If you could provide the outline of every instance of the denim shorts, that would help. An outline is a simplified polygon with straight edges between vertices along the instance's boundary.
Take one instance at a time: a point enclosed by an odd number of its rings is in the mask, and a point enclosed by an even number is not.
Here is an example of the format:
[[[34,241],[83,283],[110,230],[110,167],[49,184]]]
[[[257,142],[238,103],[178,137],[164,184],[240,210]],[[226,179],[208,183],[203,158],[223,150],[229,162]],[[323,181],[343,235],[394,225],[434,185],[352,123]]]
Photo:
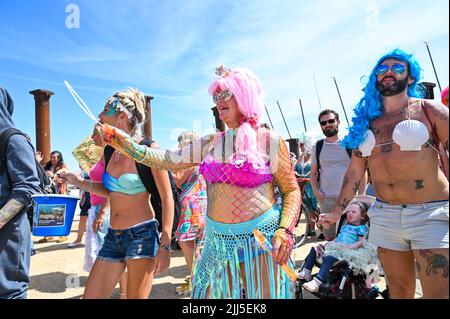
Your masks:
[[[97,259],[104,261],[115,262],[125,262],[128,260],[135,259],[150,258],[152,259],[156,257],[160,243],[158,228],[159,223],[154,219],[139,224],[127,229],[117,230],[109,228],[103,245],[98,254]]]

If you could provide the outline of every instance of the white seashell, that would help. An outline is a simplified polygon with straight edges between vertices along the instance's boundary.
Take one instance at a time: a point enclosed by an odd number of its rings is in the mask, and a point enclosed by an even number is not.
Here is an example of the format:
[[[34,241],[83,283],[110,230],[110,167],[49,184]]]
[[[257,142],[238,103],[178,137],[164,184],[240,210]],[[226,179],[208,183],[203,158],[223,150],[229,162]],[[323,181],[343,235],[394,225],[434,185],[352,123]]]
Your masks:
[[[375,137],[373,133],[369,128],[365,133],[365,138],[364,142],[359,145],[359,149],[361,152],[363,157],[367,157],[370,156],[373,149],[376,143]]]
[[[419,121],[415,120],[404,120],[396,125],[392,137],[394,142],[400,146],[401,151],[420,151],[423,144],[425,144],[429,139],[429,132],[425,124]]]

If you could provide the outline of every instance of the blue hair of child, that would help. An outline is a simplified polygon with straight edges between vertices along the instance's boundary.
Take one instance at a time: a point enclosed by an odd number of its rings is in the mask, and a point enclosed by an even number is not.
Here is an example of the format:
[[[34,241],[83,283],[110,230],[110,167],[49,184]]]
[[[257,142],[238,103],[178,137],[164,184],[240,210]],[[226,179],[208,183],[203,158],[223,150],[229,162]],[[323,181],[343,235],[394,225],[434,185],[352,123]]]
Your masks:
[[[377,67],[387,59],[395,59],[407,63],[408,67],[409,77],[415,81],[408,86],[407,93],[409,97],[420,98],[425,96],[425,87],[418,82],[422,79],[422,70],[419,64],[412,54],[409,54],[400,49],[396,49],[391,52],[386,54],[381,58],[380,58],[370,75],[364,90],[364,95],[360,101],[359,101],[354,110],[355,115],[352,119],[352,124],[349,128],[349,134],[342,140],[342,145],[347,148],[356,149],[365,139],[365,133],[369,126],[372,120],[379,118],[382,114],[382,100],[381,95],[376,85],[377,80],[377,76],[375,72]]]

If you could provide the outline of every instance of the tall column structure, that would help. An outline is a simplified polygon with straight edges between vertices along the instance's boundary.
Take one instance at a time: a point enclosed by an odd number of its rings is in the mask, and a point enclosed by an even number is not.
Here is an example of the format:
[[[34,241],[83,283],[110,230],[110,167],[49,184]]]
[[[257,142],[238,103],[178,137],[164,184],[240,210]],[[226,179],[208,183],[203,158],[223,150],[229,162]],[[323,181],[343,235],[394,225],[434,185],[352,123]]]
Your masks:
[[[145,96],[145,111],[144,109],[146,119],[144,125],[144,134],[146,138],[152,140],[152,127],[151,108],[151,100],[154,98],[151,96]]]
[[[50,126],[50,97],[55,93],[47,90],[38,89],[28,92],[33,95],[35,100],[35,113],[36,135],[36,150],[41,152],[43,156],[43,161],[44,163],[50,160],[51,143]]]

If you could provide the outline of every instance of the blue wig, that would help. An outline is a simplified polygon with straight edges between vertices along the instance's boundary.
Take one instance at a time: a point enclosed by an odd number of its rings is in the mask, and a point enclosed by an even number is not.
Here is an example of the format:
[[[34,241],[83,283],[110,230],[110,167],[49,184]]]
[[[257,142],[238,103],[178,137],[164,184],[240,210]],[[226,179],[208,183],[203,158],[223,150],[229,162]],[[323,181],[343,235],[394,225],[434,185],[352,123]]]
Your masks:
[[[342,145],[347,148],[356,149],[364,141],[365,137],[364,135],[372,120],[379,118],[382,114],[382,100],[381,95],[376,85],[377,80],[377,76],[375,73],[376,68],[384,61],[392,58],[407,63],[408,65],[409,76],[414,79],[414,82],[408,86],[407,93],[409,97],[422,98],[425,94],[425,88],[418,83],[422,76],[422,70],[419,64],[415,59],[413,54],[409,54],[399,49],[396,49],[385,55],[379,60],[369,76],[368,82],[364,89],[365,94],[354,109],[355,115],[352,119],[352,126],[348,128],[349,132],[342,142]]]

